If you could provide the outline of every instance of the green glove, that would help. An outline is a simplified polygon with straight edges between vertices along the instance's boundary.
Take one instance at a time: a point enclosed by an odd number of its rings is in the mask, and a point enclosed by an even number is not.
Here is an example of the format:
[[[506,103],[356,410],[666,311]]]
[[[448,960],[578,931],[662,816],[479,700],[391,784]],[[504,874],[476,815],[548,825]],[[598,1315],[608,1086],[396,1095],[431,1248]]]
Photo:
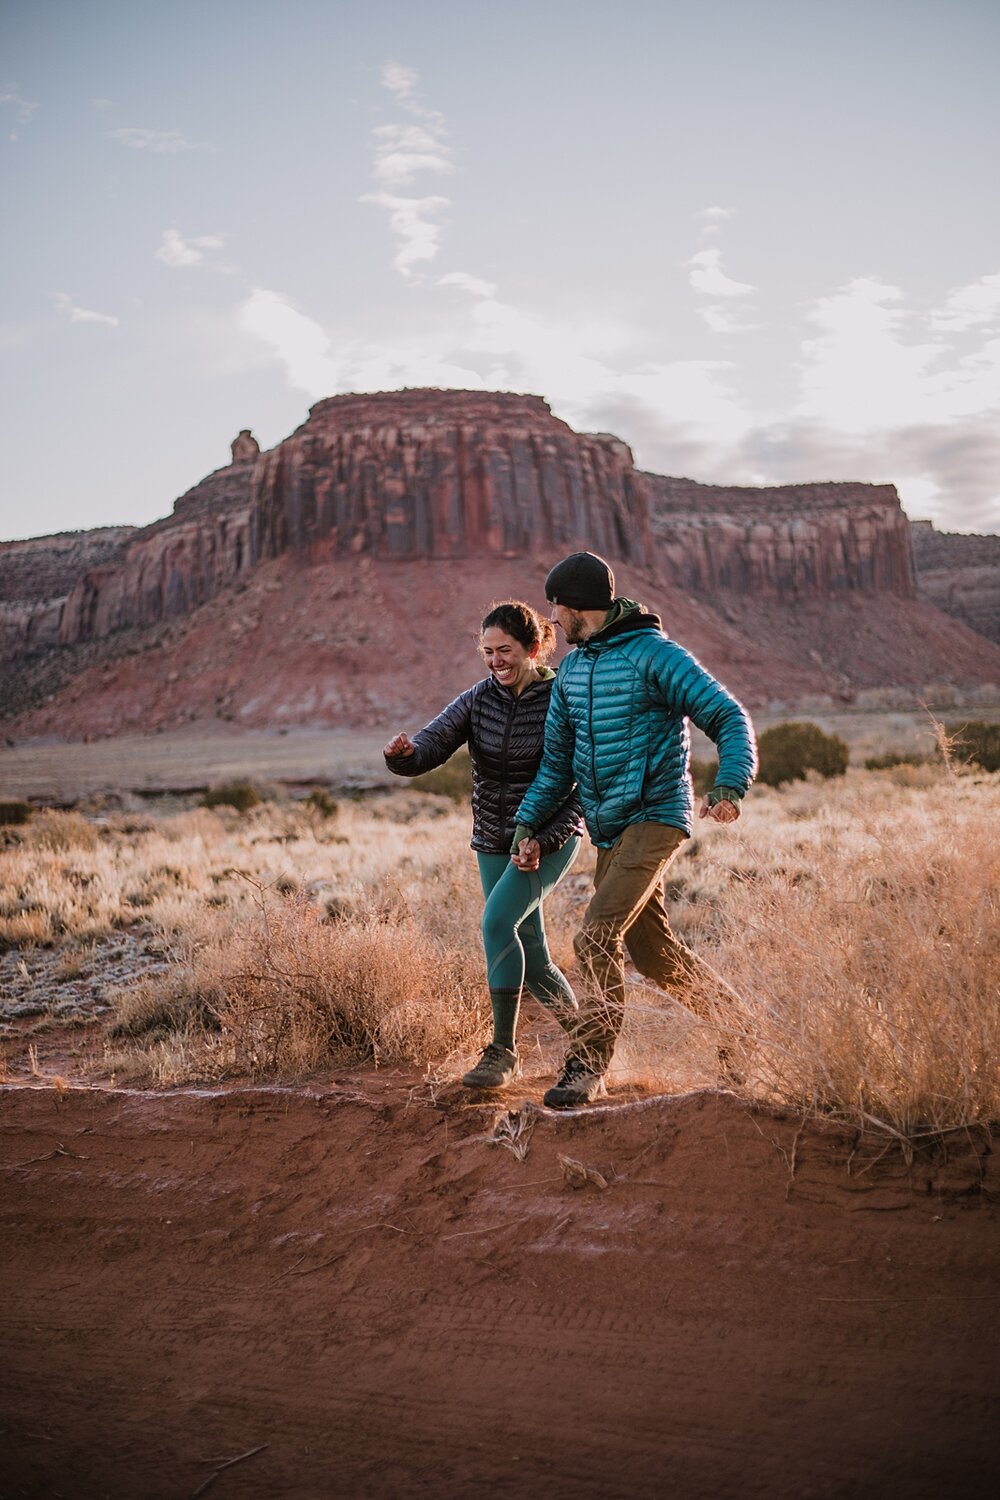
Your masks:
[[[732,788],[721,786],[717,786],[707,794],[707,800],[709,807],[713,807],[724,801],[732,804],[739,809],[744,795]]]
[[[521,841],[534,837],[534,831],[529,825],[519,824],[516,827],[511,848],[511,853],[514,854],[518,852]]]

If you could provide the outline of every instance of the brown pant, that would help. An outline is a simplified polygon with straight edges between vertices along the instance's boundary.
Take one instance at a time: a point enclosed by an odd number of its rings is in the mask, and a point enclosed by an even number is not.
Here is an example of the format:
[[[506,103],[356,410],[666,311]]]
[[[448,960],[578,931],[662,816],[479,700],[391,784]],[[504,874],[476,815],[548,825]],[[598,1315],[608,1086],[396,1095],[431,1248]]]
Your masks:
[[[681,830],[661,824],[639,823],[629,826],[611,848],[598,850],[595,878],[595,892],[573,944],[580,967],[579,1016],[571,1037],[571,1050],[600,1072],[607,1068],[624,1019],[624,946],[642,975],[675,994],[680,1003],[708,1021],[716,1018],[719,1002],[736,998],[733,991],[707,964],[688,949],[671,931],[663,895],[662,876],[687,836]]]

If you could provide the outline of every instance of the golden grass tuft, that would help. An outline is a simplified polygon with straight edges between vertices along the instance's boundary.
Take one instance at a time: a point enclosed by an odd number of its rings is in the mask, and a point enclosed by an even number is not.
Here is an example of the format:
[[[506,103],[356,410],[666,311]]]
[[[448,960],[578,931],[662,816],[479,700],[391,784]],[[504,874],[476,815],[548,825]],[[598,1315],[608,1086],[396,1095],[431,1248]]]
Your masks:
[[[137,927],[142,943],[156,943],[169,964],[110,993],[115,1012],[105,1065],[118,1079],[164,1085],[225,1075],[297,1076],[350,1062],[403,1063],[451,1069],[483,1042],[489,1011],[479,933],[481,896],[468,842],[468,811],[406,788],[373,805],[342,803],[328,818],[305,806],[260,806],[244,814],[206,809],[138,820],[117,814],[92,824],[74,814],[39,814],[0,856],[0,949],[65,948],[57,981],[82,983],[119,927]],[[629,982],[626,1029],[614,1060],[617,1079],[672,1090],[716,1085],[719,1042],[729,1045],[754,1097],[913,1137],[1000,1119],[1000,840],[1000,776],[926,765],[849,772],[834,782],[814,778],[780,790],[756,789],[732,829],[701,823],[666,879],[674,927],[739,993],[736,1005],[719,1004],[710,1025],[646,984]],[[572,979],[572,938],[590,895],[593,854],[588,848],[546,905],[553,954]]]
[[[910,1137],[1000,1119],[1000,841],[996,837],[1000,799],[998,778],[958,779],[904,795],[872,792],[870,782],[857,778],[850,793],[821,810],[774,862],[775,849],[762,847],[755,831],[742,836],[742,853],[757,854],[757,878],[735,882],[720,907],[717,964],[742,997],[731,1024],[734,1037],[754,1039],[742,1048],[745,1066],[766,1095],[797,1107],[830,1113]]]

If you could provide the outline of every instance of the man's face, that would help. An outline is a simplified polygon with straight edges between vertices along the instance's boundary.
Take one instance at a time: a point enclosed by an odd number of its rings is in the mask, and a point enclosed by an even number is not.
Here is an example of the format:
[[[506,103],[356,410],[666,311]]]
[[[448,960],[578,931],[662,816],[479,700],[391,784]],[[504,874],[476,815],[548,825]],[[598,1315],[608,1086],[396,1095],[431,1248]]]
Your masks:
[[[587,640],[591,632],[587,621],[583,613],[566,606],[558,604],[552,604],[550,611],[549,620],[563,630],[567,643],[581,643]]]

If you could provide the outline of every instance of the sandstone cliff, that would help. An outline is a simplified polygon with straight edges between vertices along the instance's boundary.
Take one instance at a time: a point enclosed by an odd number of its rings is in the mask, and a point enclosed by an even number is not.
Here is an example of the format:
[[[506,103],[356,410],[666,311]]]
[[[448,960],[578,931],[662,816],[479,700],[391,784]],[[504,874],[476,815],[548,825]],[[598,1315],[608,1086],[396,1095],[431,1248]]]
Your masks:
[[[137,528],[127,526],[102,528],[10,542],[0,542],[0,660],[57,645],[67,597],[89,572],[112,565],[123,555],[125,545]]]
[[[533,396],[416,390],[373,395],[335,397],[313,406],[306,424],[263,456],[247,431],[233,443],[234,464],[208,477],[176,502],[172,516],[133,533],[125,547],[78,574],[63,603],[47,613],[46,638],[68,645],[187,614],[267,559],[329,541],[336,555],[366,553],[389,559],[508,557],[589,547],[626,560],[649,555],[648,497],[627,445],[612,437],[580,435],[552,415],[545,401]],[[38,641],[25,632],[19,641],[12,619],[8,649],[31,649]]]
[[[660,572],[672,583],[703,595],[725,591],[767,599],[834,598],[856,591],[887,592],[904,599],[915,596],[915,581],[909,527],[894,486],[856,483],[807,484],[756,488],[709,486],[691,480],[645,474],[651,501],[651,521]]]
[[[617,440],[577,433],[555,417],[540,397],[476,392],[410,390],[394,393],[337,396],[314,405],[305,424],[258,463],[254,480],[255,546],[262,559],[330,537],[338,551],[398,559],[525,555],[535,549],[566,550],[587,546],[624,559],[640,558],[648,548],[647,498],[627,445]]]
[[[452,391],[405,391],[322,400],[292,436],[262,455],[248,430],[233,442],[233,463],[189,490],[155,525],[0,546],[0,634],[7,656],[0,706],[12,733],[73,735],[170,726],[215,715],[255,727],[285,723],[367,724],[433,710],[471,680],[477,664],[469,643],[479,611],[491,598],[514,592],[541,605],[546,568],[565,551],[588,546],[614,560],[621,587],[663,614],[665,626],[752,704],[824,693],[849,702],[860,687],[1000,684],[1000,648],[916,596],[910,530],[893,486],[857,484],[719,487],[638,472],[626,443],[606,434],[576,434],[537,397]],[[419,670],[399,641],[437,641],[434,653],[418,652]]]
[[[915,521],[911,524],[919,596],[989,639],[1000,645],[1000,535],[969,535],[938,532],[930,521]]]

